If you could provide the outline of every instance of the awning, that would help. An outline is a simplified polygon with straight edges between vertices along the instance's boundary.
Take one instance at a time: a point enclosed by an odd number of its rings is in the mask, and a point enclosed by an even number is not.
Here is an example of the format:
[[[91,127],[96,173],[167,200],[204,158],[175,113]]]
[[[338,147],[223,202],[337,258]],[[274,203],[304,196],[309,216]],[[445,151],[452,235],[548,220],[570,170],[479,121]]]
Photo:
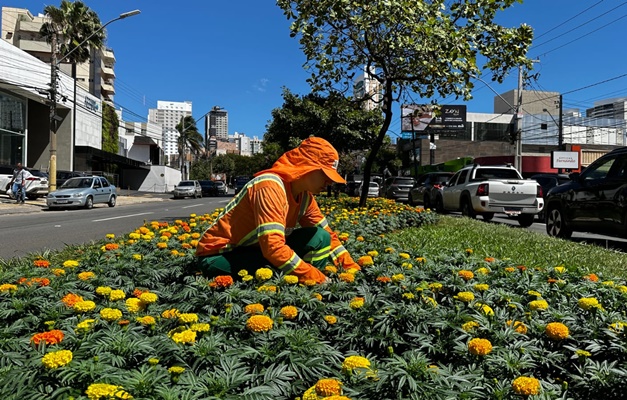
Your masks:
[[[116,164],[123,169],[135,169],[150,170],[150,165],[148,165],[144,162],[121,156],[117,154],[107,152],[102,150],[87,146],[75,146],[75,157],[83,157],[88,160],[91,160],[96,163],[109,163]]]
[[[133,144],[136,145],[143,145],[158,146],[158,145],[152,138],[145,136],[136,136],[135,135]]]

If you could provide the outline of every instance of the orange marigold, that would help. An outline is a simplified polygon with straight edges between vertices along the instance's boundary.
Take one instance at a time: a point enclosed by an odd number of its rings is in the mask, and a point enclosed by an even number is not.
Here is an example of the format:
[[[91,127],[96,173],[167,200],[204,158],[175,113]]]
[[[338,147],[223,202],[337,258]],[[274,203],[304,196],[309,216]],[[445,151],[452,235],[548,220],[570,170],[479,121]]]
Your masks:
[[[263,305],[258,303],[254,303],[252,304],[248,304],[248,305],[244,307],[244,312],[248,314],[259,314],[263,313],[265,309]]]
[[[522,376],[515,379],[512,383],[512,387],[515,393],[521,395],[529,396],[530,395],[537,395],[540,391],[541,386],[539,381],[535,378]]]
[[[345,282],[350,283],[354,282],[355,278],[353,274],[349,273],[340,273],[338,276],[341,281]]]
[[[508,320],[506,323],[507,326],[511,326],[517,332],[522,334],[526,334],[528,330],[527,326],[522,322],[520,321],[516,321]]]
[[[226,288],[231,286],[234,282],[232,277],[228,275],[222,275],[214,278],[212,282],[210,282],[209,286],[213,288]]]
[[[380,276],[376,278],[377,281],[383,283],[389,283],[391,282],[391,278],[386,276]]]
[[[461,270],[458,272],[458,276],[467,281],[470,280],[474,278],[474,274],[472,271],[466,270]]]
[[[38,259],[33,261],[34,266],[43,268],[47,268],[50,266],[50,262],[46,260],[40,259]]]
[[[361,267],[370,266],[374,264],[373,260],[371,256],[363,256],[359,258],[357,262]]]
[[[71,293],[67,293],[61,300],[67,307],[73,307],[76,303],[84,301],[83,297],[82,296]]]
[[[63,340],[64,336],[63,332],[59,330],[53,330],[41,333],[36,333],[31,339],[32,342],[37,345],[42,341],[49,345],[51,345],[59,343]]]
[[[246,325],[246,329],[256,332],[266,332],[270,330],[273,325],[273,321],[270,317],[263,315],[253,315],[247,320]]]
[[[292,306],[286,306],[281,308],[280,312],[283,317],[290,320],[295,318],[298,314],[298,310],[296,307]]]
[[[107,251],[116,250],[119,248],[119,245],[115,243],[107,243],[105,246],[105,248]]]
[[[335,379],[320,379],[315,386],[315,391],[318,396],[326,397],[328,396],[341,395],[342,391],[342,383]]]
[[[469,341],[468,345],[468,349],[470,353],[474,355],[483,356],[489,354],[492,350],[492,345],[490,341],[486,339],[474,338]]]
[[[583,278],[590,281],[594,282],[598,282],[599,280],[598,276],[596,274],[592,273],[591,274],[585,275]]]
[[[566,339],[569,335],[569,330],[567,326],[561,323],[557,322],[552,322],[548,324],[545,329],[545,332],[550,339],[555,340],[561,340]]]
[[[494,262],[495,260],[495,258],[493,257],[486,257],[483,259],[487,262]]]

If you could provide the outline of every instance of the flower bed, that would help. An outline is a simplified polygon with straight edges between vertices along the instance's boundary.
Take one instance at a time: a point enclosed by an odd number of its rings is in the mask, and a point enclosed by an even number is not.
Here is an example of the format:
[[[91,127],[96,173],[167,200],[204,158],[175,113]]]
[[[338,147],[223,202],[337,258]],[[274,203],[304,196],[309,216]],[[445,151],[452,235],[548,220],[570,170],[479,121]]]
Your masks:
[[[46,398],[107,399],[111,398],[184,399],[237,398],[266,399],[356,399],[521,398],[621,398],[627,372],[625,342],[627,286],[622,282],[600,281],[594,273],[582,277],[576,270],[559,267],[528,268],[509,260],[497,260],[469,249],[428,260],[421,248],[407,248],[386,238],[389,232],[436,221],[436,214],[383,200],[370,200],[366,209],[346,200],[319,199],[321,208],[363,270],[342,272],[329,265],[326,270],[333,283],[320,286],[300,285],[292,276],[282,276],[268,268],[252,268],[211,280],[187,273],[199,235],[218,214],[195,216],[171,224],[152,222],[121,238],[109,236],[96,246],[85,246],[37,259],[23,259],[0,273],[0,398],[41,399]]]

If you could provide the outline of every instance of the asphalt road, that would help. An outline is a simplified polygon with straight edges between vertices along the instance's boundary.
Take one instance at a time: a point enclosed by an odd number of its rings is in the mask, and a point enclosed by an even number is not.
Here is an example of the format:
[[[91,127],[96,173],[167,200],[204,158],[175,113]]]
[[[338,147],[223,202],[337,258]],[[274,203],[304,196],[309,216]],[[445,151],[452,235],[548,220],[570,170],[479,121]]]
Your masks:
[[[110,209],[107,205],[96,205],[93,209],[57,210],[49,211],[45,210],[29,213],[0,216],[0,260],[23,256],[27,254],[43,252],[47,249],[59,250],[70,244],[83,244],[102,239],[109,233],[120,235],[126,234],[152,220],[172,222],[177,219],[188,219],[191,213],[202,214],[211,212],[217,208],[225,206],[233,197],[229,195],[224,197],[210,197],[198,199],[189,198],[177,200],[169,198],[159,201],[120,205]]]

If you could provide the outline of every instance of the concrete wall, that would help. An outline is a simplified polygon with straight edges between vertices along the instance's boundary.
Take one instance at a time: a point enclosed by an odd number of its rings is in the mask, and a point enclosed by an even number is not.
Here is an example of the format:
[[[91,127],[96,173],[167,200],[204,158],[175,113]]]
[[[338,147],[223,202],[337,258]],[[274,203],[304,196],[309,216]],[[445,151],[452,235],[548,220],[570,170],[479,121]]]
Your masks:
[[[128,186],[132,189],[146,192],[161,193],[167,193],[173,191],[174,187],[181,179],[181,173],[179,170],[166,166],[160,166],[154,165],[149,171],[137,170],[132,170],[127,172],[125,176]]]

